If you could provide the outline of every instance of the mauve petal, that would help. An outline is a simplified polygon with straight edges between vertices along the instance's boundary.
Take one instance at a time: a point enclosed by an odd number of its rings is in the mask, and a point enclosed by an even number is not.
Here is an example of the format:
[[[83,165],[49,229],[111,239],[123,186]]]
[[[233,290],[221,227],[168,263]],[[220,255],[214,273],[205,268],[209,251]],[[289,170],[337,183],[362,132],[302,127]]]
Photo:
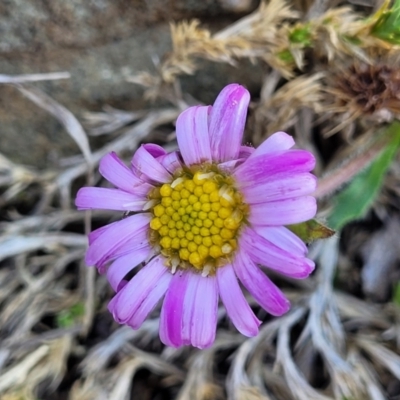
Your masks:
[[[149,240],[148,225],[145,225],[136,230],[133,236],[129,238],[126,242],[116,248],[101,259],[101,263],[106,263],[110,261],[114,260],[127,254],[131,253],[149,245]],[[154,249],[152,248],[153,255],[155,255]]]
[[[260,204],[252,204],[250,208],[250,214],[248,219],[251,224],[263,226],[268,225],[276,226],[277,225],[288,225],[303,222],[313,218],[315,215],[317,210],[317,206],[315,198],[311,196],[303,196],[299,197]]]
[[[135,176],[131,170],[120,160],[116,153],[112,152],[104,156],[100,162],[99,166],[99,170],[102,176],[115,186],[121,189],[130,193],[137,194],[147,194],[152,187],[152,186],[147,183],[145,183]]]
[[[190,278],[192,290],[187,289],[184,303],[183,328],[189,324],[189,336],[191,345],[198,348],[203,349],[212,345],[215,340],[217,320],[218,302],[218,291],[217,280],[215,276],[204,277],[196,273],[190,273]],[[186,338],[183,336],[184,344],[186,344]]]
[[[149,246],[145,246],[118,258],[110,265],[107,271],[107,278],[112,288],[117,292],[120,288],[120,284],[126,275],[146,259],[150,253],[151,249]]]
[[[284,295],[259,268],[254,263],[248,255],[243,251],[238,251],[234,260],[233,265],[236,274],[242,283],[254,298],[266,311],[275,316],[279,316],[287,312],[290,307],[290,303]]]
[[[139,147],[135,153],[132,159],[132,167],[134,172],[139,178],[148,182],[165,183],[169,182],[172,178],[168,171],[163,167],[153,154],[158,154],[157,157],[164,155],[165,151],[159,146],[154,145],[146,144]],[[162,149],[163,153],[161,151],[156,151],[156,147]]]
[[[184,305],[182,317],[182,345],[191,345],[191,338],[192,322],[191,324],[193,310],[196,306],[196,293],[198,284],[198,280],[192,277],[196,274],[189,273],[189,278],[185,292]]]
[[[253,153],[250,158],[256,157],[264,154],[268,154],[276,152],[280,152],[286,150],[288,150],[294,146],[295,142],[291,136],[284,132],[276,132],[266,139],[261,145],[257,147]]]
[[[229,317],[239,332],[246,336],[251,337],[256,336],[259,330],[258,328],[261,323],[257,318],[253,312],[243,294],[238,282],[232,266],[230,264],[217,269],[217,279],[220,297],[227,311]]]
[[[147,227],[151,219],[151,214],[147,213],[142,213],[140,214],[136,214],[109,225],[101,233],[90,245],[86,254],[86,263],[89,265],[98,265],[103,263],[105,259],[109,258],[115,251],[130,240],[134,238],[138,231],[142,228]]]
[[[246,161],[249,157],[254,151],[254,148],[247,146],[242,146],[241,145],[239,154],[238,159],[233,160],[229,160],[225,162],[218,164],[218,168],[229,174],[231,174],[234,169],[235,168],[239,165]]]
[[[241,159],[243,158],[246,159],[248,158],[254,153],[255,149],[254,147],[244,145],[242,146],[241,146],[238,158]]]
[[[253,230],[247,227],[242,233],[240,244],[241,248],[248,254],[253,261],[269,268],[277,272],[295,279],[302,279],[308,277],[311,272],[313,271],[315,266],[313,262],[301,255],[297,255],[285,249],[281,248],[259,235]]]
[[[224,162],[233,159],[238,159],[241,146],[247,113],[247,109],[250,101],[250,94],[245,88],[237,84],[230,84],[223,89],[218,96],[211,110],[209,126],[209,130],[212,158],[214,162]]]
[[[166,151],[163,147],[156,144],[151,143],[147,143],[143,145],[148,153],[154,157],[156,159],[158,159],[163,156],[168,154],[167,153]]]
[[[148,294],[132,316],[126,323],[126,324],[134,329],[138,329],[143,323],[148,316],[154,309],[164,295],[168,288],[172,278],[172,274],[168,272],[161,276],[156,285],[150,290]]]
[[[227,161],[223,163],[218,164],[218,168],[229,175],[234,171],[235,167],[241,164],[241,163],[246,160],[244,158],[240,159],[239,159]]]
[[[186,290],[190,277],[190,273],[186,271],[179,272],[178,270],[173,276],[165,297],[162,308],[160,318],[160,340],[166,345],[173,347],[179,347],[183,345],[182,334],[182,325],[183,309]]]
[[[302,240],[287,228],[283,226],[256,226],[256,225],[252,227],[256,233],[276,246],[296,256],[301,257],[305,256],[307,254],[308,250],[306,246]]]
[[[135,195],[118,189],[91,187],[84,187],[79,190],[75,200],[75,204],[79,210],[90,209],[101,209],[123,211],[141,211],[147,200],[144,195]]]
[[[254,186],[270,180],[273,175],[290,172],[292,175],[300,173],[309,172],[315,167],[315,158],[310,152],[303,150],[290,150],[277,153],[266,154],[256,157],[250,157],[234,171],[234,176],[237,181],[237,185],[240,187]]]
[[[114,320],[115,318],[115,307],[117,300],[118,292],[109,302],[107,307],[109,311],[113,316]]]
[[[159,157],[157,159],[160,163],[169,173],[174,174],[177,170],[182,169],[182,166],[180,157],[179,152],[175,151]]]
[[[118,293],[116,302],[114,306],[114,317],[118,323],[126,323],[133,315],[160,280],[164,274],[170,274],[170,271],[164,266],[164,259],[161,255],[152,260],[137,273]]]
[[[88,238],[89,245],[90,245],[102,234],[113,225],[118,223],[120,221],[115,221],[117,222],[114,222],[96,229],[89,233]]]
[[[311,194],[315,191],[317,184],[317,180],[315,176],[309,173],[301,173],[297,174],[285,173],[283,174],[273,175],[270,180],[261,183],[257,185],[245,187],[242,192],[247,204],[252,204],[263,203],[297,197]]]
[[[254,148],[246,146],[241,146],[238,158],[239,159],[229,160],[222,163],[218,164],[218,168],[223,171],[230,175],[234,170],[236,167],[240,165],[247,160],[254,150]]]
[[[179,115],[176,124],[176,133],[178,143],[182,157],[186,165],[199,164],[205,162],[210,164],[212,160],[211,156],[210,141],[208,131],[208,120],[211,107],[209,106],[195,106],[187,109]]]

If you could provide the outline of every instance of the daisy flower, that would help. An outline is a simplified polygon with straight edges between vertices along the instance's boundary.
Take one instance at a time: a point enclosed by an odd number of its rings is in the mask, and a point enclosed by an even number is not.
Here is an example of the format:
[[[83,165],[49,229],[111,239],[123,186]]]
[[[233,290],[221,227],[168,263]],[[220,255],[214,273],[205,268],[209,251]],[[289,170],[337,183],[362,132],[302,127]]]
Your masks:
[[[316,212],[316,200],[310,195],[316,189],[316,178],[310,173],[316,161],[309,151],[292,149],[295,140],[284,132],[274,133],[256,149],[241,145],[250,96],[247,90],[238,84],[232,84],[225,87],[218,96],[213,106],[193,106],[181,113],[176,122],[176,132],[179,150],[168,154],[160,145],[144,144],[135,152],[129,168],[112,152],[100,161],[100,174],[117,188],[84,187],[79,190],[76,200],[78,209],[105,209],[129,212],[129,216],[94,231],[89,236],[89,247],[86,254],[86,263],[97,267],[101,273],[105,273],[116,294],[109,303],[109,309],[116,321],[137,329],[163,298],[160,320],[160,338],[164,344],[175,347],[186,345],[205,348],[212,344],[216,334],[218,301],[221,300],[233,324],[243,335],[254,336],[258,333],[260,322],[251,309],[241,289],[240,282],[263,309],[276,317],[289,311],[290,304],[282,292],[264,273],[265,267],[292,278],[305,278],[314,270],[314,263],[306,257],[307,249],[304,243],[284,226],[312,219]]]

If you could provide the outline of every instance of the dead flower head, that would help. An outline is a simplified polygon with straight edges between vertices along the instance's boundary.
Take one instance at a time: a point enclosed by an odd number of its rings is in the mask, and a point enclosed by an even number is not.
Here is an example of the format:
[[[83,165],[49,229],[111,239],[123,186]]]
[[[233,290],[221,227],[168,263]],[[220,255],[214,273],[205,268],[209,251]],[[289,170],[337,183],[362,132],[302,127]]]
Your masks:
[[[382,65],[353,64],[337,81],[337,88],[341,95],[341,101],[348,106],[354,107],[360,109],[365,115],[373,115],[384,109],[392,113],[400,113],[400,70],[392,68],[386,65]]]
[[[343,121],[328,133],[328,136],[339,131],[350,124],[358,118],[363,118],[376,123],[389,122],[400,113],[400,71],[394,68],[388,63],[381,63],[373,65],[357,62],[333,75],[328,85],[327,91],[335,97],[327,110],[339,114],[343,114]]]

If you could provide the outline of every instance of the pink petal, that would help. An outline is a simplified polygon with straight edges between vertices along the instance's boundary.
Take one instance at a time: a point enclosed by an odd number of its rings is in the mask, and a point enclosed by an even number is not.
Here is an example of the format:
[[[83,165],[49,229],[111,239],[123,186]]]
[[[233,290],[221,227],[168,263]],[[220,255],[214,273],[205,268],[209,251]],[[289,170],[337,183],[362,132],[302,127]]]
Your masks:
[[[178,272],[174,274],[164,300],[160,317],[160,340],[166,345],[174,347],[179,347],[183,345],[182,332],[182,319],[185,295],[190,277],[190,273],[187,271]]]
[[[123,245],[127,243],[130,239],[134,239],[137,234],[142,230],[147,228],[151,218],[151,214],[147,213],[143,213],[139,214],[136,214],[109,225],[101,233],[90,245],[86,254],[86,263],[89,265],[97,265],[101,264]]]
[[[102,258],[101,263],[106,263],[110,261],[126,255],[127,254],[131,253],[149,245],[149,239],[148,224],[138,229],[133,236],[129,238],[126,242],[119,246]],[[155,253],[152,247],[153,256]]]
[[[251,204],[263,203],[308,195],[314,192],[317,184],[317,180],[315,176],[309,173],[300,173],[296,174],[286,173],[281,173],[283,174],[273,175],[269,180],[253,186],[249,186],[243,189],[243,193],[246,203]]]
[[[244,145],[240,147],[239,158],[243,158],[246,159],[250,157],[250,155],[254,153],[255,149],[254,147]]]
[[[158,159],[165,155],[167,155],[167,153],[164,148],[156,144],[150,143],[148,143],[143,145],[148,153],[154,157],[154,158]]]
[[[117,295],[115,295],[109,302],[107,307],[109,311],[113,316],[114,320],[115,318],[115,307],[117,300]]]
[[[286,150],[288,150],[294,146],[295,142],[291,136],[284,132],[276,132],[266,139],[261,145],[256,148],[254,152],[251,156],[251,158],[259,156],[265,154],[270,154],[276,152],[280,152]]]
[[[298,257],[302,257],[306,255],[308,251],[307,247],[301,239],[288,229],[282,226],[253,226],[254,231],[259,235],[276,246]]]
[[[258,328],[261,323],[254,314],[243,294],[231,265],[227,265],[217,269],[217,279],[220,296],[230,318],[239,332],[246,336],[251,337],[256,336],[259,330]]]
[[[245,125],[250,96],[249,92],[243,87],[237,84],[230,84],[223,89],[218,96],[213,106],[210,117],[209,133],[210,137],[212,158],[214,162],[224,162],[233,159],[238,159]]]
[[[120,221],[115,221],[117,222],[114,222],[96,229],[89,233],[88,238],[89,245],[90,245],[102,234],[109,229],[110,226],[114,224],[116,224]]]
[[[238,166],[245,162],[254,151],[254,148],[246,146],[241,146],[239,154],[238,159],[225,161],[225,162],[218,164],[218,168],[220,169],[228,174],[232,174],[233,170]]]
[[[126,323],[134,314],[161,279],[164,274],[171,274],[164,264],[165,259],[161,256],[158,256],[151,261],[136,274],[117,294],[117,298],[114,307],[114,317],[118,323]]]
[[[138,329],[143,323],[150,313],[152,312],[166,292],[170,284],[172,278],[172,274],[167,272],[163,274],[156,284],[149,292],[143,301],[132,316],[126,323],[128,325],[134,329]]]
[[[121,283],[125,276],[132,270],[145,260],[148,256],[151,250],[150,246],[145,246],[125,255],[118,258],[110,265],[107,271],[107,278],[114,291],[118,292]]]
[[[172,178],[168,171],[165,169],[155,157],[163,156],[166,152],[159,146],[150,144],[146,144],[139,147],[135,153],[132,159],[132,167],[136,175],[141,179],[147,182],[165,183],[170,182]]]
[[[255,231],[247,227],[242,233],[240,244],[241,248],[248,254],[253,261],[267,267],[284,275],[297,279],[302,279],[308,277],[311,272],[313,271],[315,266],[313,262],[303,256],[299,256],[289,250],[276,246],[273,242],[269,241],[256,233]]]
[[[145,196],[141,195],[136,195],[117,189],[91,187],[84,187],[79,190],[74,204],[81,210],[88,209],[102,209],[124,211],[141,211],[147,200]]]
[[[286,173],[297,174],[311,171],[315,165],[315,158],[310,152],[303,150],[290,150],[282,152],[269,154],[264,154],[257,157],[249,157],[244,163],[237,167],[234,175],[237,180],[238,187],[244,187],[258,185],[266,181],[269,181],[273,175],[277,174]]]
[[[236,274],[242,283],[254,298],[266,311],[275,316],[279,316],[287,312],[291,305],[284,295],[258,267],[254,263],[248,255],[243,251],[238,251],[234,260],[233,265]]]
[[[193,278],[194,273],[190,273],[188,283],[185,292],[184,306],[183,310],[182,321],[182,345],[191,345],[191,331],[192,327],[191,322],[193,310],[196,306],[196,296],[195,296],[198,285],[197,279]]]
[[[250,214],[248,219],[251,224],[260,226],[271,225],[287,225],[294,224],[306,221],[314,217],[316,213],[317,207],[315,198],[311,196],[303,196],[299,197],[260,204],[252,204],[250,208]]]
[[[179,115],[176,124],[176,132],[178,144],[181,152],[182,157],[186,165],[200,164],[204,162],[209,163],[212,161],[211,157],[210,140],[208,132],[208,120],[211,107],[207,106],[195,106],[187,109]]]
[[[136,194],[147,194],[152,187],[152,186],[147,183],[145,183],[135,176],[131,170],[120,160],[116,153],[112,152],[104,156],[100,162],[99,166],[99,170],[102,176],[118,188],[131,193]]]
[[[169,173],[174,174],[177,170],[182,168],[182,166],[180,157],[179,152],[176,151],[169,153],[159,157],[157,159],[160,163]]]
[[[231,160],[218,164],[218,168],[228,174],[231,174],[235,168],[237,166],[244,162],[246,160],[243,158],[241,159]]]
[[[182,327],[182,334],[183,344],[190,344],[201,349],[211,346],[215,340],[217,320],[218,298],[218,290],[216,277],[212,276],[204,277],[199,274],[190,272],[190,275],[185,297]]]

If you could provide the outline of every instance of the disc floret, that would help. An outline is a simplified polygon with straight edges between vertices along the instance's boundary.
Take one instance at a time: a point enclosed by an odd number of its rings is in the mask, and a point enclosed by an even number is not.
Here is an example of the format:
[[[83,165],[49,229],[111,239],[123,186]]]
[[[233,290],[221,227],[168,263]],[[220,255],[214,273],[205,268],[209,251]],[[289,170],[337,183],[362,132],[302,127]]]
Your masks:
[[[168,265],[174,273],[177,268],[187,269],[192,268],[206,276],[210,274],[214,274],[217,268],[228,263],[237,247],[237,241],[241,226],[245,220],[247,205],[243,203],[241,194],[235,187],[233,179],[215,168],[210,167],[205,170],[179,172],[181,173],[170,183],[163,184],[159,190],[157,202],[151,209],[153,217],[150,223],[150,236],[154,246],[161,248],[161,253],[166,257]]]

